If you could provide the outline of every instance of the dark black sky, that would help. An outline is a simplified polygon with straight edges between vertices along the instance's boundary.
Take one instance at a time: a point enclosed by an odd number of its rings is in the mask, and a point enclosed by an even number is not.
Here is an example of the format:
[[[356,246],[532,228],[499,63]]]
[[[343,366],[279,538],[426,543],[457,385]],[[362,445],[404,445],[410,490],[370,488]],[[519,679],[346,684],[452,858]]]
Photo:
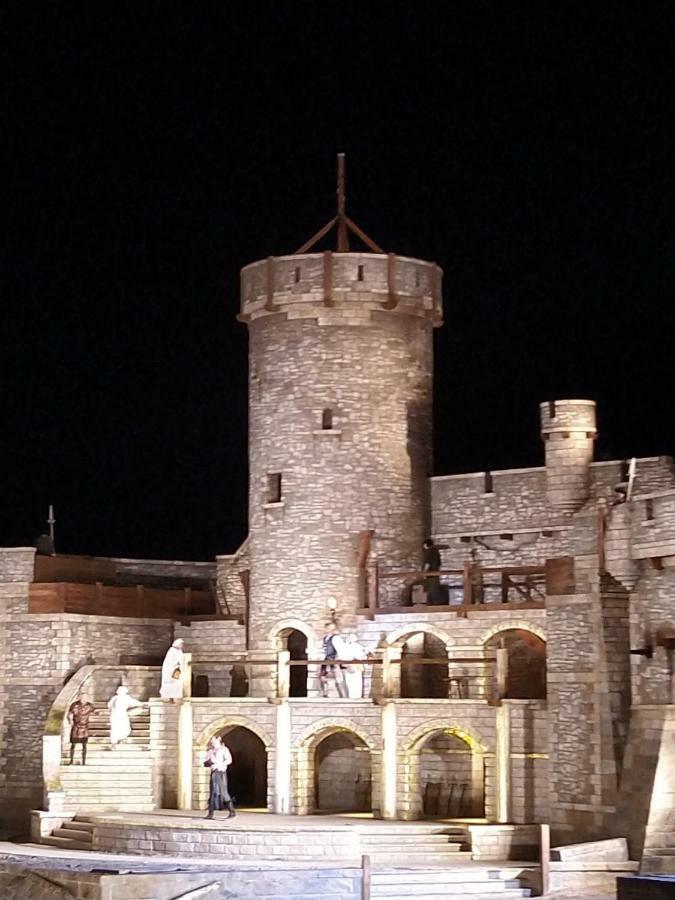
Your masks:
[[[541,463],[537,402],[548,398],[589,397],[599,401],[600,455],[616,457],[674,452],[672,303],[675,278],[674,4],[459,1],[443,4],[379,2],[98,2],[35,2],[2,5],[4,189],[0,340],[0,546],[31,543],[55,503],[59,551],[175,558],[208,558],[234,549],[246,532],[246,330],[236,323],[239,267],[260,257],[291,252],[333,214],[335,153],[348,153],[349,213],[386,249],[435,260],[444,268],[445,326],[437,335],[436,474]]]

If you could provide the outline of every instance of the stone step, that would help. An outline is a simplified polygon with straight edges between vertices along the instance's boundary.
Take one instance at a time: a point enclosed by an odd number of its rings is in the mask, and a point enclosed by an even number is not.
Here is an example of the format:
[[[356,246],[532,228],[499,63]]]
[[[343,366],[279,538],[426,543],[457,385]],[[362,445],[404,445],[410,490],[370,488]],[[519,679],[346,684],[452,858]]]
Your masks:
[[[437,844],[442,847],[461,847],[463,840],[454,838],[450,841],[447,834],[423,834],[419,835],[389,834],[383,834],[373,835],[361,833],[361,847],[378,847],[394,845],[398,847],[418,847],[423,843],[425,847],[431,844]]]
[[[116,813],[121,812],[138,813],[153,812],[157,808],[155,802],[143,801],[144,802],[103,801],[87,800],[82,802],[76,802],[66,801],[64,805],[64,813],[70,815],[75,815],[79,809],[87,810],[90,814],[95,815],[103,813]]]
[[[87,817],[76,815],[67,823],[62,827],[75,828],[80,831],[92,834],[95,826]]]
[[[57,847],[64,849],[91,850],[92,846],[91,841],[87,842],[82,842],[71,840],[70,838],[51,836],[42,838],[41,843]]]
[[[379,900],[384,897],[388,900],[407,900],[411,897],[429,898],[434,897],[442,897],[448,900],[458,900],[469,897],[473,900],[515,900],[515,898],[528,898],[532,896],[531,891],[527,889],[512,889],[494,890],[487,893],[483,892],[466,892],[466,886],[457,886],[457,890],[449,890],[441,885],[417,885],[410,888],[402,882],[395,893],[383,893],[377,888],[373,888],[371,892],[371,900]],[[401,893],[401,889],[405,887],[405,893]]]
[[[54,829],[52,832],[52,836],[65,838],[82,843],[92,842],[92,831],[77,829],[70,823],[65,823],[62,827]]]
[[[398,860],[406,865],[436,866],[471,859],[471,853],[467,851],[456,852],[452,853],[436,852],[432,849],[428,851],[422,849],[418,851],[408,850],[404,853],[376,852],[370,852],[371,861],[376,864],[386,864],[390,866]]]
[[[490,891],[495,884],[499,890],[505,883],[514,888],[520,888],[514,869],[514,873],[487,868],[468,868],[464,869],[434,868],[424,870],[410,871],[402,867],[386,871],[372,870],[372,883],[382,886],[400,886],[403,881],[407,884],[423,883],[462,884],[476,884],[481,886],[484,891]]]
[[[149,780],[152,776],[152,768],[142,760],[112,760],[108,762],[93,762],[84,766],[67,766],[61,770],[61,780],[66,782],[96,779],[100,780],[101,776],[124,775],[130,774],[144,776]]]

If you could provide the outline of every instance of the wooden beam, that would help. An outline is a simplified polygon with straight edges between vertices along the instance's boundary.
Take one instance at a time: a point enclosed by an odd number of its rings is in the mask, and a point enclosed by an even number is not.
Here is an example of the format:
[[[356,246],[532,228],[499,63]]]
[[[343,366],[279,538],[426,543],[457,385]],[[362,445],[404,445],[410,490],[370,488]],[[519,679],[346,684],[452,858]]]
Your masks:
[[[351,231],[374,252],[379,254],[383,254],[386,252],[370,238],[355,222],[345,215],[345,222]]]
[[[329,307],[334,306],[334,301],[332,295],[332,251],[326,251],[323,255],[323,283],[324,297],[323,302],[324,306]]]
[[[308,241],[295,251],[293,255],[297,255],[304,254],[327,234],[337,222],[337,218],[333,218],[313,235]]]
[[[345,212],[346,206],[345,179],[345,153],[338,153],[337,159],[337,252],[349,252],[349,243]]]

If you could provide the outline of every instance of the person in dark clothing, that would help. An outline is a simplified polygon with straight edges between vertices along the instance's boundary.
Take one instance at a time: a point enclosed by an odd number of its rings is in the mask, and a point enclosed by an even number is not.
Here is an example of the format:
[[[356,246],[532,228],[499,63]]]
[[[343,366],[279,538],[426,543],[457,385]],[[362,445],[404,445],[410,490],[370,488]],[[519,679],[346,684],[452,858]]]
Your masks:
[[[76,743],[81,745],[82,765],[86,764],[87,747],[89,736],[89,720],[95,709],[94,704],[90,703],[81,693],[69,708],[67,716],[69,722],[71,726],[70,735],[70,765],[74,765],[74,756]]]
[[[328,680],[330,675],[334,677],[337,693],[340,698],[346,697],[345,685],[343,672],[341,666],[332,666],[322,665],[320,669],[320,682],[322,697],[328,697]],[[331,623],[327,626],[323,639],[323,655],[325,660],[335,660],[337,656],[337,652],[332,639],[337,635],[337,627],[335,623]]]
[[[215,811],[227,808],[229,812],[227,818],[231,818],[236,815],[234,804],[228,789],[227,768],[232,762],[232,757],[229,750],[224,744],[221,737],[217,735],[211,739],[204,766],[210,768],[210,786],[207,818],[213,819]]]
[[[438,573],[441,568],[441,557],[439,549],[430,537],[423,542],[423,572],[429,572]],[[427,603],[430,605],[439,605],[446,602],[441,587],[440,578],[438,574],[425,576],[423,584],[425,592],[427,596]]]

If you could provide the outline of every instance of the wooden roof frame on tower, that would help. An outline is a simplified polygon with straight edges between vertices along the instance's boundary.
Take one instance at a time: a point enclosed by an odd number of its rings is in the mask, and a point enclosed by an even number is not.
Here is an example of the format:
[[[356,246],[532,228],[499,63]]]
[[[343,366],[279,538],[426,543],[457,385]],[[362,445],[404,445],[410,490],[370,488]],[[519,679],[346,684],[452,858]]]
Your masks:
[[[338,153],[337,158],[337,215],[327,223],[293,254],[298,255],[306,253],[336,226],[337,232],[337,252],[350,252],[349,241],[349,230],[357,237],[373,252],[379,254],[385,254],[384,250],[374,241],[354,222],[346,215],[345,168],[345,153]]]

